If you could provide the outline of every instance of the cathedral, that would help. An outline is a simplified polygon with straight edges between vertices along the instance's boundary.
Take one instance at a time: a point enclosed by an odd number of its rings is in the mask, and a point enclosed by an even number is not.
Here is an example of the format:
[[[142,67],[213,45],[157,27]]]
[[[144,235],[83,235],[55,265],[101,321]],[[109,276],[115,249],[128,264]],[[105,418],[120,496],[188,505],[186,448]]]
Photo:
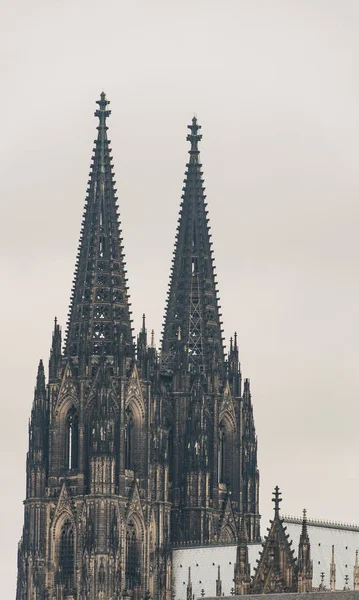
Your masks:
[[[109,102],[102,92],[95,115],[98,121],[65,336],[55,318],[48,368],[39,362],[29,429],[24,526],[18,552],[17,600],[143,600],[171,600],[175,597],[173,583],[174,549],[185,545],[194,547],[237,544],[240,553],[237,589],[248,580],[246,545],[260,542],[259,479],[257,464],[257,445],[249,380],[242,381],[236,333],[225,355],[206,196],[199,151],[200,127],[195,116],[188,128],[189,153],[180,208],[160,352],[154,346],[153,336],[148,341],[145,318],[136,341],[133,335],[122,233],[120,227],[107,120],[110,115]]]

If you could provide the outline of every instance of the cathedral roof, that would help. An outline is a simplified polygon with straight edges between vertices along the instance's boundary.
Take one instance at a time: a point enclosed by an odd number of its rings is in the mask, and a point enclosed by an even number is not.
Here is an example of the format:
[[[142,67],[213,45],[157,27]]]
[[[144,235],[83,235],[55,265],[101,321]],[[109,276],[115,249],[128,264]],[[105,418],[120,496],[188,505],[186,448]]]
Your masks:
[[[69,312],[66,345],[66,355],[77,356],[84,352],[90,355],[114,355],[120,345],[127,352],[133,352],[131,317],[122,240],[119,224],[116,193],[110,145],[107,135],[108,128],[106,122],[111,112],[108,108],[109,102],[102,92],[95,115],[99,119],[98,134],[94,147],[76,265]]]
[[[180,341],[187,358],[190,371],[206,371],[213,360],[223,366],[224,356],[220,316],[216,287],[216,279],[207,207],[198,144],[202,137],[199,133],[200,127],[195,116],[188,127],[191,133],[186,137],[191,145],[184,184],[169,289],[169,294],[164,325],[162,345],[163,360],[168,360]]]
[[[349,578],[349,587],[353,588],[353,573],[356,552],[359,548],[359,526],[308,519],[307,524],[308,534],[310,541],[313,564],[313,587],[319,586],[322,571],[325,574],[324,583],[326,587],[330,588],[330,566],[332,555],[332,546],[334,546],[334,551],[336,570],[336,589],[340,590],[344,588],[346,574]],[[286,525],[288,533],[293,542],[293,548],[297,551],[301,530],[302,523],[301,519],[290,517],[283,517],[284,524]]]
[[[345,600],[359,600],[359,592],[352,591],[353,585],[353,573],[356,551],[359,547],[359,526],[315,520],[308,518],[307,523],[307,528],[311,546],[311,555],[313,562],[313,587],[318,588],[321,581],[321,573],[324,573],[324,585],[330,590],[330,566],[332,555],[332,546],[334,545],[336,572],[336,590],[343,590],[345,583],[345,577],[349,576],[348,583],[350,590],[345,592],[346,596],[339,596]],[[222,590],[225,596],[231,596],[231,589],[234,585],[234,566],[236,559],[236,544],[229,545],[210,545],[199,547],[190,546],[186,547],[176,547],[173,551],[173,569],[175,585],[175,600],[186,600],[186,587],[188,567],[192,566],[192,587],[196,598],[201,597],[201,590],[204,589],[206,597],[215,596],[218,564],[221,568]],[[283,516],[282,520],[287,529],[286,532],[293,543],[292,547],[297,557],[299,540],[302,529],[302,518]],[[248,544],[249,558],[252,576],[262,547],[261,543]],[[274,594],[270,594],[271,600],[276,597],[288,600],[294,600],[299,594]],[[330,600],[335,600],[335,596],[344,592],[330,592]],[[324,596],[325,592],[320,592],[320,600],[325,600]],[[309,596],[315,596],[313,591]],[[255,594],[247,597],[254,598]]]

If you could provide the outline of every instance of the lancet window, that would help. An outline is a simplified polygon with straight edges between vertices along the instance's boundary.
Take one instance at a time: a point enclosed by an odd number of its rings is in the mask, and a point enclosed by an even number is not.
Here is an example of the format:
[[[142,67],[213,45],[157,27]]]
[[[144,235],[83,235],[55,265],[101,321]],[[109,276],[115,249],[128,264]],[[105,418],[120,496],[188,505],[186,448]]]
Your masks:
[[[67,416],[66,423],[66,452],[65,463],[68,470],[77,469],[78,465],[78,417],[77,412],[74,405],[70,410]]]
[[[225,442],[226,434],[225,429],[221,425],[219,435],[218,458],[218,483],[225,483],[225,465],[226,455],[225,457],[226,451]]]
[[[59,558],[59,570],[61,582],[65,587],[66,590],[72,590],[74,586],[74,533],[72,524],[70,521],[66,521],[61,531]]]
[[[140,560],[138,543],[135,525],[131,520],[127,526],[126,537],[126,587],[130,590],[141,584],[140,583]]]
[[[128,411],[127,416],[127,421],[125,429],[125,469],[134,469],[133,459],[134,425],[133,415],[131,411]]]

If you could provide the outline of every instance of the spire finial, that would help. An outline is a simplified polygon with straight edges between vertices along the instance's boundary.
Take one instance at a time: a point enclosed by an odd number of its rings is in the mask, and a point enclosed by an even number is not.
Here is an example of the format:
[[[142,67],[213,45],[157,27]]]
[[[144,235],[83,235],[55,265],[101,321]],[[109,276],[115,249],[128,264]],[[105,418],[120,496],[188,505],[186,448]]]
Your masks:
[[[193,155],[198,155],[199,153],[198,146],[198,142],[202,139],[202,135],[198,133],[199,129],[201,129],[201,127],[197,122],[197,118],[195,115],[192,120],[192,124],[187,126],[190,129],[191,133],[187,135],[187,139],[191,144],[190,154]]]
[[[110,110],[106,110],[106,108],[110,103],[111,102],[106,99],[106,95],[103,91],[100,96],[100,100],[96,101],[100,108],[95,111],[95,116],[99,118],[99,125],[98,129],[104,130],[108,129],[106,127],[106,118],[110,116],[111,112]]]
[[[307,534],[307,511],[304,507],[303,511],[302,528],[302,536],[308,535]]]
[[[143,313],[142,318],[142,332],[145,333],[146,331],[146,317],[145,313]]]
[[[272,502],[274,502],[274,504],[275,516],[279,516],[280,504],[280,503],[282,500],[280,496],[281,496],[281,493],[278,486],[276,486],[274,490],[274,497],[272,498]]]

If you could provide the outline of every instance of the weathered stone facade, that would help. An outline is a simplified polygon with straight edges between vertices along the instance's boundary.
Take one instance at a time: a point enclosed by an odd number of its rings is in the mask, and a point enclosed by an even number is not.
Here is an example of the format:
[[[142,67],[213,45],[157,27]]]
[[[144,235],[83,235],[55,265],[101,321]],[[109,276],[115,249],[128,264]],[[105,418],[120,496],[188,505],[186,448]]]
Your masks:
[[[110,113],[104,93],[95,114],[99,118],[74,279],[65,345],[61,339],[61,328],[55,319],[47,385],[44,367],[40,360],[30,424],[24,528],[19,546],[17,600],[109,600],[122,598],[171,600],[171,547],[186,540],[195,543],[237,540],[240,528],[244,526],[250,541],[259,540],[259,478],[257,466],[257,448],[249,381],[242,383],[236,334],[225,357],[198,145],[200,128],[195,118],[189,128],[190,154],[183,193],[164,328],[161,354],[147,340],[145,318],[135,346],[133,339],[129,298],[106,121]]]

